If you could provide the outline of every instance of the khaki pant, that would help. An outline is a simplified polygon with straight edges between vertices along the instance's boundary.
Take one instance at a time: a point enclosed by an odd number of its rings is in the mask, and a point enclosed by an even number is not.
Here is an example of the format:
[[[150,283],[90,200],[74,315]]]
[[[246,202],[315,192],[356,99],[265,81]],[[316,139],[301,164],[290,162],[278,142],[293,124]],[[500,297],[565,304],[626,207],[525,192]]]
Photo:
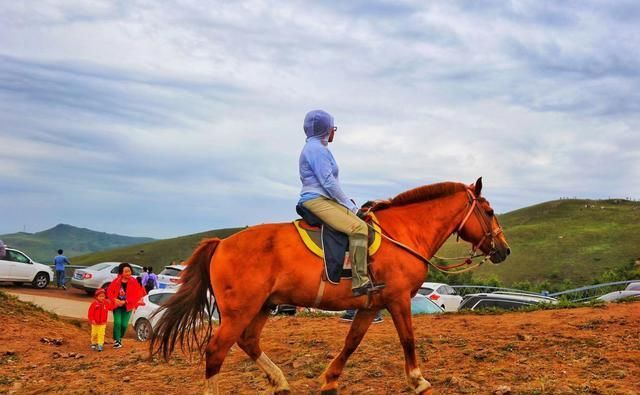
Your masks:
[[[104,343],[106,324],[101,324],[99,325],[91,325],[91,344],[94,344],[102,346]]]
[[[362,286],[369,282],[367,269],[368,229],[366,223],[345,207],[338,203],[325,197],[320,197],[304,202],[303,205],[325,223],[334,229],[348,235],[349,239],[349,254],[353,263],[352,268],[352,288],[357,288]]]

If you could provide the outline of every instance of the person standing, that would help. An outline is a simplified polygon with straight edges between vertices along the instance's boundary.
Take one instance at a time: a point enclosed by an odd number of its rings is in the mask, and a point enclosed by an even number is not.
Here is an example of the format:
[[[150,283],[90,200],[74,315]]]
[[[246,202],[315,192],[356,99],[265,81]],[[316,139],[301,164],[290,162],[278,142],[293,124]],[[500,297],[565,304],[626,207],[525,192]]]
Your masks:
[[[144,286],[145,283],[148,276],[148,271],[147,267],[143,267],[143,271],[141,275],[137,277],[137,279],[140,285]]]
[[[108,286],[106,293],[108,298],[114,307],[113,312],[114,321],[113,332],[114,343],[113,347],[117,349],[122,347],[122,339],[127,329],[132,312],[139,306],[145,303],[141,300],[146,294],[144,289],[132,275],[132,266],[128,263],[124,262],[119,265],[117,278]]]
[[[57,287],[66,290],[65,281],[65,264],[70,264],[70,263],[67,257],[63,255],[63,250],[59,248],[58,254],[54,259],[55,270],[56,280]]]
[[[143,285],[147,293],[148,293],[152,290],[159,287],[157,276],[153,271],[153,267],[149,266],[147,269],[147,276],[145,280],[143,280]]]
[[[104,340],[109,309],[110,309],[110,304],[106,297],[105,290],[101,288],[95,292],[95,299],[88,309],[88,319],[91,325],[91,349],[101,352],[103,351]]]

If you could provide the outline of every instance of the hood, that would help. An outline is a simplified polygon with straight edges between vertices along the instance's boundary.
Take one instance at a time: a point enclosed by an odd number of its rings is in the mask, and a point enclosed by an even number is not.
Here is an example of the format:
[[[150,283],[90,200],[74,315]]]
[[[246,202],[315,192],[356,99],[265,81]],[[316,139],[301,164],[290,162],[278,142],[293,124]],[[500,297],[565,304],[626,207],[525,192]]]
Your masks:
[[[328,134],[334,125],[334,118],[330,114],[325,111],[321,110],[312,110],[306,114],[304,121],[303,128],[305,133],[307,137],[318,137],[323,136]]]

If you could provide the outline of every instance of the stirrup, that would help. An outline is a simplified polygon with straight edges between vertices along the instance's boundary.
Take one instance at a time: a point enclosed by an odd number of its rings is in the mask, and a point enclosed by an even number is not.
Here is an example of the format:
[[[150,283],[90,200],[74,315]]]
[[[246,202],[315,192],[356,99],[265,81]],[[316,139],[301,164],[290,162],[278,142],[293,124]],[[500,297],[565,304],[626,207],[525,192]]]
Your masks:
[[[361,296],[366,294],[370,295],[370,294],[378,292],[386,286],[384,283],[377,284],[373,284],[369,282],[369,283],[363,286],[355,288],[352,289],[352,295],[356,297]]]

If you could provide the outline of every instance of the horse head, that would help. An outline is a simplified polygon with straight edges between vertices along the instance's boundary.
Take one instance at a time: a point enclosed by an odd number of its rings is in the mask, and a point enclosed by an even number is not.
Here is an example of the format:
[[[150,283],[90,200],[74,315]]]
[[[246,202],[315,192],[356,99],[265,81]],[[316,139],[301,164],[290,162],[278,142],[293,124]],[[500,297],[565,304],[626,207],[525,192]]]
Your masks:
[[[505,260],[510,253],[510,249],[498,220],[488,200],[481,196],[482,184],[482,176],[473,184],[467,188],[469,199],[469,208],[464,218],[458,227],[456,231],[459,237],[473,245],[473,252],[479,250],[490,258],[491,262],[496,264]]]

